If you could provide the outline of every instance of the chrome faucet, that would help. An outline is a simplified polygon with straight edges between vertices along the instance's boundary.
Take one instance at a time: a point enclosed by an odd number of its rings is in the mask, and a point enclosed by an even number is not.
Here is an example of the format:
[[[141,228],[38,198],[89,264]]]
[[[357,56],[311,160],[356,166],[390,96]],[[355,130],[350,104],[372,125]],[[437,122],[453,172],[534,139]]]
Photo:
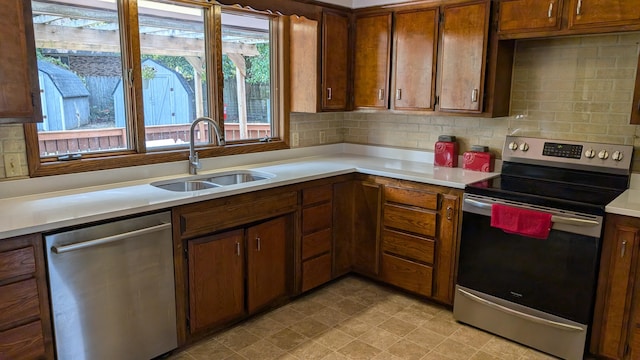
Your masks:
[[[190,137],[189,160],[189,174],[193,175],[197,174],[197,170],[201,168],[198,154],[195,150],[194,137],[195,127],[199,122],[206,121],[212,125],[216,136],[217,144],[220,146],[224,146],[225,142],[224,138],[221,134],[221,130],[216,122],[212,119],[208,117],[199,117],[194,120],[191,125],[190,130]]]

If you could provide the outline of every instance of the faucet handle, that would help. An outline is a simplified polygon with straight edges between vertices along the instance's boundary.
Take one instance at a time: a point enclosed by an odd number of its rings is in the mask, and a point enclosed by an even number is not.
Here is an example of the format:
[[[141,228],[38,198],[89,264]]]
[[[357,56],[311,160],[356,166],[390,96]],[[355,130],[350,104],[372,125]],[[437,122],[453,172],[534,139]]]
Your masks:
[[[201,169],[202,167],[201,162],[200,164],[198,152],[195,152],[193,156],[194,157],[190,157],[190,161],[192,165],[195,169]]]

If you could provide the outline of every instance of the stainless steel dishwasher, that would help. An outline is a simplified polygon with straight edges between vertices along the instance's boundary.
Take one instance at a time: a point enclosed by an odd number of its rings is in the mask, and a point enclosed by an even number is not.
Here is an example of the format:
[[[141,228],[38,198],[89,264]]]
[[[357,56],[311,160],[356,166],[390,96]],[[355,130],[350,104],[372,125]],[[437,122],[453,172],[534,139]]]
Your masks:
[[[132,359],[138,360],[155,358],[177,347],[175,296],[171,218],[168,212],[132,218],[45,236],[57,359],[65,360]]]

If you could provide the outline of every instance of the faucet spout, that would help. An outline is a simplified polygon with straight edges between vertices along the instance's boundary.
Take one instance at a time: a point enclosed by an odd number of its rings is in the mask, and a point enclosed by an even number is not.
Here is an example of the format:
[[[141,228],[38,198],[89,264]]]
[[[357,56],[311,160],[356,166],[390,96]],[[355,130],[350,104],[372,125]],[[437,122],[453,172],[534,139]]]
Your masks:
[[[189,174],[193,175],[197,174],[197,170],[201,168],[198,154],[195,150],[195,129],[198,123],[205,121],[212,125],[216,138],[217,144],[220,146],[224,146],[225,142],[224,138],[221,134],[221,130],[217,123],[212,119],[208,117],[199,117],[194,120],[191,125],[190,130],[190,136],[189,159]]]

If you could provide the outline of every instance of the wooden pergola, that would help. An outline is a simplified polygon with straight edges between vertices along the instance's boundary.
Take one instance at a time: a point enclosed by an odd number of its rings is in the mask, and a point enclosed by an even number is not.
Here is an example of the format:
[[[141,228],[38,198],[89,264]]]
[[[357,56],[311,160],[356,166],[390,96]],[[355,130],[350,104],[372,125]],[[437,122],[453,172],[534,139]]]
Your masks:
[[[101,53],[117,53],[121,52],[117,10],[115,1],[101,0],[40,0],[32,2],[36,48],[68,50]],[[203,16],[199,9],[166,4],[145,2],[143,6],[139,4],[139,30],[141,54],[184,57],[194,69],[194,83],[199,84],[205,69],[205,48]],[[241,134],[246,136],[247,132],[246,92],[245,88],[246,68],[245,57],[260,55],[255,44],[269,42],[269,30],[257,29],[249,22],[224,27],[222,38],[222,53],[228,56],[236,67],[238,110]],[[202,87],[194,86],[196,102],[196,116],[204,116]]]

